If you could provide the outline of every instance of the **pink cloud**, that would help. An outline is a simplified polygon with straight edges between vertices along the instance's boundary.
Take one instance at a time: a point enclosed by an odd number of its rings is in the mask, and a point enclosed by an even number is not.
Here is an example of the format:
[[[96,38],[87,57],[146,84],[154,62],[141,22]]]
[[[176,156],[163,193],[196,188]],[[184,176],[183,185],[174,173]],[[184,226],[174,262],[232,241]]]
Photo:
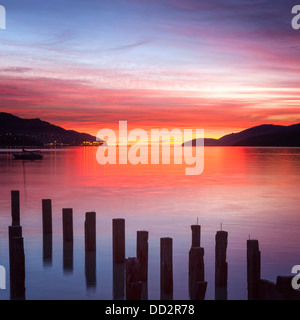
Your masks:
[[[205,128],[210,135],[223,134],[263,123],[272,121],[280,123],[280,115],[285,123],[289,124],[298,118],[294,107],[287,102],[291,99],[295,101],[299,100],[299,94],[293,90],[284,91],[273,98],[269,105],[263,97],[255,97],[256,92],[244,92],[248,99],[240,99],[202,96],[187,92],[159,90],[126,90],[100,89],[85,81],[42,78],[32,78],[0,77],[1,110],[25,117],[38,117],[69,129],[88,132],[95,135],[100,128],[107,127],[117,127],[119,120],[127,120],[130,127],[155,127]],[[277,106],[272,108],[271,102]],[[287,121],[285,115],[290,115]]]

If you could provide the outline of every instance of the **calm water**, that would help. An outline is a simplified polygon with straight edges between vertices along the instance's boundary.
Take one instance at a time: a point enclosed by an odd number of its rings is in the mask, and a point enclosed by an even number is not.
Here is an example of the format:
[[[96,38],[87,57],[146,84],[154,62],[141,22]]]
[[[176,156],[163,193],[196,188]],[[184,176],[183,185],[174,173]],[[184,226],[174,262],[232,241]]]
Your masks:
[[[215,234],[220,228],[220,222],[229,234],[227,257],[229,271],[228,288],[228,299],[247,299],[246,268],[246,241],[249,237],[259,240],[262,257],[262,277],[275,282],[276,275],[291,275],[291,267],[300,263],[299,243],[300,239],[300,148],[232,148],[206,147],[205,152],[205,168],[203,174],[198,176],[186,176],[173,166],[100,166],[96,161],[96,148],[80,147],[61,150],[45,151],[45,159],[41,161],[14,161],[11,154],[0,153],[0,264],[9,269],[8,258],[8,227],[11,223],[10,210],[10,190],[20,190],[21,206],[21,223],[23,230],[26,260],[26,299],[113,299],[112,246],[112,218],[126,218],[126,257],[135,256],[136,230],[149,230],[149,272],[148,291],[149,299],[160,299],[159,258],[160,237],[173,237],[174,275],[174,299],[189,299],[188,288],[188,253],[191,243],[190,224],[195,224],[198,218],[202,227],[201,244],[205,249],[205,277],[208,282],[206,299],[214,299],[214,256]],[[92,287],[86,285],[84,245],[84,216],[86,211],[97,211],[97,221],[96,285]],[[63,267],[62,224],[62,208],[74,208],[74,258],[73,269],[66,272]],[[41,199],[52,198],[53,210],[53,252],[52,263],[44,264],[42,240]],[[0,290],[0,299],[9,299],[9,290]],[[9,289],[9,278],[7,274],[7,286]]]

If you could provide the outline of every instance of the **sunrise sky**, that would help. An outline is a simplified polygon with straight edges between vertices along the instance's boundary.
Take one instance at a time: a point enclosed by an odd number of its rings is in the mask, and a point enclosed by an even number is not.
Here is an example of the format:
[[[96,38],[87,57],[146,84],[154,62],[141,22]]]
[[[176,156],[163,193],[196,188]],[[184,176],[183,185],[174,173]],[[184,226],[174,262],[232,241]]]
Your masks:
[[[119,120],[128,120],[128,128],[203,128],[207,137],[216,137],[264,123],[282,124],[287,125],[300,122],[300,32],[291,28],[292,7],[300,1],[280,0],[81,0],[0,0],[7,12],[7,30],[0,30],[0,110],[27,118],[39,118],[70,129],[96,134],[100,128],[116,128]]]

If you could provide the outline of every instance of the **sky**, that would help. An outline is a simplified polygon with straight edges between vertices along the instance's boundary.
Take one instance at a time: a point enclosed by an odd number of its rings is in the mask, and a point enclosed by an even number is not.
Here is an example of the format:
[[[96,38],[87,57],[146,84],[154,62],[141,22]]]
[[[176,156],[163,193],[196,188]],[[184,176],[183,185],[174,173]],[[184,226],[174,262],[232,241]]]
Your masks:
[[[257,125],[269,123],[284,125],[300,123],[300,30],[294,30],[291,25],[293,6],[300,2],[289,0],[84,0],[0,0],[0,4],[6,8],[6,30],[0,30],[0,112],[7,112],[26,118],[39,118],[63,127],[96,135],[101,128],[117,128],[119,121],[128,120],[128,128],[169,128],[196,128],[205,130],[205,136],[215,138]]]

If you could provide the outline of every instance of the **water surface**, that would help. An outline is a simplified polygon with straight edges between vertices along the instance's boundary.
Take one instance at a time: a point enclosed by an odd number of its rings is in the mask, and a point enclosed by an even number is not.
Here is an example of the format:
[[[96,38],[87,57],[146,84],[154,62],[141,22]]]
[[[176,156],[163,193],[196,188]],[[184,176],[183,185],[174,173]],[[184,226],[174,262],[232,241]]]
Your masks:
[[[214,256],[215,234],[221,227],[229,233],[227,257],[229,271],[228,288],[228,299],[247,299],[246,266],[246,242],[249,237],[259,240],[262,257],[262,277],[275,282],[277,275],[291,275],[292,266],[300,264],[299,242],[300,238],[299,198],[300,182],[300,148],[205,147],[205,166],[203,174],[196,176],[187,176],[175,166],[132,165],[102,166],[96,162],[96,147],[76,147],[44,151],[45,158],[41,161],[14,161],[11,153],[0,153],[0,264],[9,269],[8,256],[8,227],[11,223],[10,210],[10,190],[20,190],[21,214],[26,260],[26,299],[113,299],[112,246],[112,218],[126,218],[126,257],[136,256],[136,230],[149,230],[149,270],[148,299],[160,299],[159,258],[160,237],[173,237],[174,275],[174,299],[189,299],[188,286],[188,253],[191,243],[190,224],[195,224],[198,218],[201,225],[201,246],[205,248],[205,277],[208,282],[206,299],[214,299]],[[87,211],[97,211],[96,285],[87,285],[85,275],[84,234],[84,218]],[[74,258],[72,270],[63,270],[62,208],[74,208]],[[53,254],[51,263],[44,263],[43,258],[42,225],[41,212],[43,199],[52,199],[53,209]],[[9,290],[0,290],[0,299],[9,299]],[[9,278],[7,274],[7,286],[9,289]]]

